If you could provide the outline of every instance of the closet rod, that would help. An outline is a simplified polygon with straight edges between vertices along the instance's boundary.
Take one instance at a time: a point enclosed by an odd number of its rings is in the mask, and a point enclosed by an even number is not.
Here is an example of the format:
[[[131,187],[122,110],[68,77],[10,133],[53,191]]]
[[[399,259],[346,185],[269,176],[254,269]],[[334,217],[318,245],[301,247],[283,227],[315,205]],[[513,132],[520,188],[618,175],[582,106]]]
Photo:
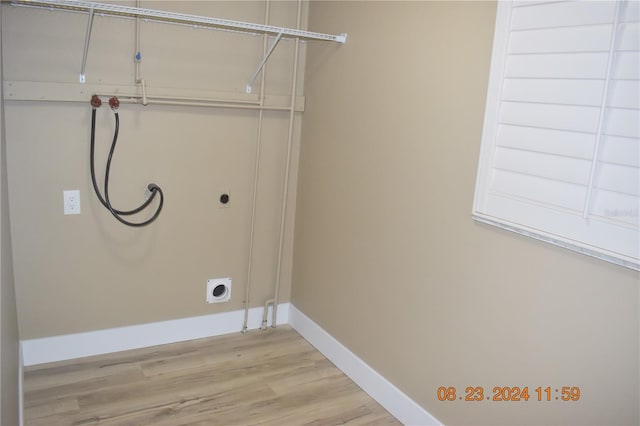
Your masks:
[[[111,4],[96,3],[78,0],[11,0],[11,4],[86,12],[90,14],[92,10],[98,14],[138,18],[161,22],[177,23],[209,28],[235,29],[255,34],[269,34],[276,35],[281,34],[290,38],[299,38],[330,41],[341,43],[345,43],[347,34],[334,35],[273,26],[225,19],[179,13]]]

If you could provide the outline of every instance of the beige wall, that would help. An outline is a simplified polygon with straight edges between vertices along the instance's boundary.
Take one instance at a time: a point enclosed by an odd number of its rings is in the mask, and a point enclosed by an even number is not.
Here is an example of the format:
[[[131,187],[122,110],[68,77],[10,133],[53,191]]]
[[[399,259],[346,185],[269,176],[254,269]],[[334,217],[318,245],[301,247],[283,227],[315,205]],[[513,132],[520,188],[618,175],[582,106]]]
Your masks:
[[[77,85],[87,17],[83,14],[12,7],[5,4],[3,17],[5,73],[7,83],[6,128],[16,287],[21,338],[29,339],[242,309],[246,284],[250,218],[258,117],[258,111],[185,107],[120,105],[120,137],[112,169],[110,198],[117,208],[126,209],[139,205],[148,182],[158,183],[165,190],[165,207],[156,223],[138,230],[120,225],[96,200],[89,178],[90,89],[96,85],[111,85],[120,92],[134,85],[135,21],[96,16],[87,63],[87,85]],[[263,40],[257,36],[143,22],[141,27],[142,77],[146,80],[149,96],[169,89],[182,96],[217,94],[232,99],[245,99],[245,86],[261,58]],[[256,225],[251,306],[258,306],[273,297],[289,112],[265,112]],[[254,22],[264,22],[264,2],[144,2],[140,6]],[[268,63],[266,95],[288,98],[290,91],[293,41],[282,41]],[[97,180],[102,183],[104,164],[113,129],[113,115],[105,105],[97,112]],[[205,305],[206,279],[231,276],[234,281],[230,303]],[[273,2],[270,24],[293,27],[296,21],[296,3]],[[65,189],[80,189],[82,215],[63,216],[62,194]],[[289,300],[292,236],[288,232],[280,302]],[[86,103],[12,100],[30,93],[48,100],[63,98],[86,89]],[[229,208],[219,208],[219,195],[228,191],[232,197]],[[295,191],[291,191],[290,206],[295,207]],[[259,92],[259,79],[253,88]]]
[[[639,424],[639,273],[472,221],[471,210],[485,101],[496,7],[493,2],[312,2],[309,29],[348,33],[347,45],[341,47],[322,44],[309,45],[305,86],[307,107],[303,120],[296,226],[292,303],[445,424]],[[547,387],[579,386],[583,394],[579,402],[519,402],[439,402],[435,394],[439,386],[484,386],[489,395],[493,386]]]
[[[1,242],[0,251],[0,375],[0,424],[9,426],[18,424],[19,410],[18,386],[19,362],[19,340],[12,259],[9,214],[6,157],[6,150],[4,130],[3,96],[0,95],[0,238]],[[2,39],[1,22],[2,10],[0,7],[0,47]],[[0,48],[0,81],[2,76],[2,57]]]

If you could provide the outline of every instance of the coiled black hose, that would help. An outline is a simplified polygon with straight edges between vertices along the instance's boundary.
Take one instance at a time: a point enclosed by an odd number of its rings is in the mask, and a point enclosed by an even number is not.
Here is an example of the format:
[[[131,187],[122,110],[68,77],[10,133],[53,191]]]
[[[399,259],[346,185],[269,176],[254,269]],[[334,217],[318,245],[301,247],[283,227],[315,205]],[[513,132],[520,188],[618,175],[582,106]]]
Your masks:
[[[92,108],[91,127],[90,158],[90,169],[92,182],[94,190],[99,200],[104,207],[108,209],[117,220],[126,225],[134,227],[140,227],[145,226],[155,221],[163,208],[164,198],[162,190],[158,185],[151,183],[147,187],[151,194],[147,200],[141,205],[134,209],[125,211],[116,209],[111,205],[108,188],[109,184],[110,168],[118,137],[119,129],[119,115],[117,110],[119,103],[116,97],[111,98],[109,102],[115,115],[115,127],[113,139],[109,153],[105,172],[104,189],[104,197],[102,196],[98,187],[95,175],[95,132],[96,110],[101,104],[100,98],[94,95],[91,101]],[[121,217],[132,215],[140,212],[150,205],[158,193],[160,197],[159,203],[154,214],[148,220],[141,222],[131,222]]]

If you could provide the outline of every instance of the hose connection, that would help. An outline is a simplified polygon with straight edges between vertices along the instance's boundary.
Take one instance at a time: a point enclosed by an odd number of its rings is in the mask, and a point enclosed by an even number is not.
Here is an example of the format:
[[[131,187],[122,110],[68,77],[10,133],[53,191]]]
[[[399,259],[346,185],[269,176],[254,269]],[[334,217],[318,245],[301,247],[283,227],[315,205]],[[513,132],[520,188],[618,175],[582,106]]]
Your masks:
[[[93,109],[97,109],[98,108],[102,105],[102,101],[101,100],[97,95],[93,95],[90,102]]]
[[[117,97],[114,96],[109,99],[109,105],[114,112],[117,114],[120,103]]]

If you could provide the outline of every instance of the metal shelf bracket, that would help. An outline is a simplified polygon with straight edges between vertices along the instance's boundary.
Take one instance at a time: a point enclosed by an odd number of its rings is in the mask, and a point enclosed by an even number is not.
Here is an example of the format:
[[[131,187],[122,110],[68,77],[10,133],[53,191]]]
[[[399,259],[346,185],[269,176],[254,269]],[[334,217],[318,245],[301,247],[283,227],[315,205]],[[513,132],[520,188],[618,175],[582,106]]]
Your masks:
[[[282,37],[282,33],[279,33],[270,47],[266,53],[263,59],[249,81],[246,87],[246,93],[252,93],[252,86],[263,67]]]
[[[87,58],[92,28],[94,13],[94,8],[90,8],[86,32],[82,63],[79,78],[80,83],[85,83],[86,79],[85,77],[86,65]]]

